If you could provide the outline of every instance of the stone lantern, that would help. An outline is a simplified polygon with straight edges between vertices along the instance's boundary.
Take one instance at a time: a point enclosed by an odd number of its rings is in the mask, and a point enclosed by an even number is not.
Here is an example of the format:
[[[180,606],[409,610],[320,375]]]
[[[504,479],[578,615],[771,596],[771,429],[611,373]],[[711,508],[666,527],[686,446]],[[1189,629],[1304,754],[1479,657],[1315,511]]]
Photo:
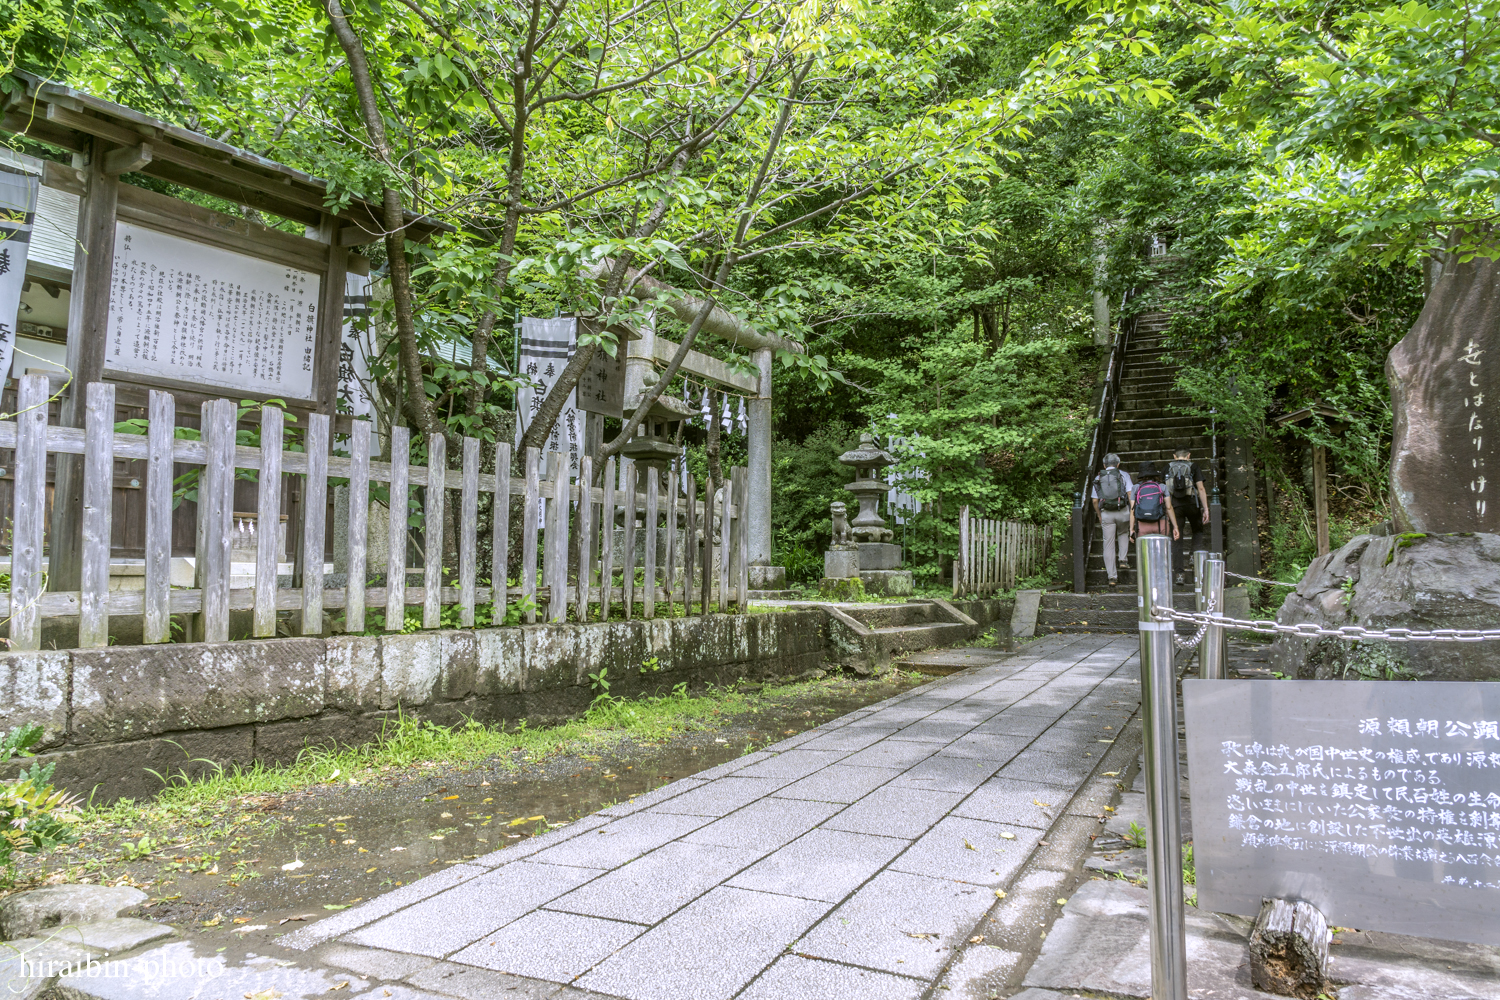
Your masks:
[[[854,494],[860,508],[850,525],[850,534],[858,552],[858,575],[866,592],[891,596],[907,595],[913,592],[912,572],[901,568],[901,547],[892,543],[894,534],[877,510],[878,501],[893,488],[882,479],[882,471],[897,461],[890,453],[878,447],[872,434],[863,432],[858,446],[840,456],[839,462],[855,469],[855,479],[844,488]]]
[[[681,421],[693,415],[696,411],[687,401],[673,397],[662,395],[655,400],[640,422],[633,436],[621,449],[622,455],[635,461],[642,470],[655,467],[664,477],[671,464],[684,450],[677,442],[677,433]],[[640,407],[643,396],[626,401],[625,411],[632,413]],[[647,376],[650,380],[646,385],[654,384],[655,380],[653,372]]]
[[[895,463],[894,457],[876,445],[873,436],[867,432],[862,434],[858,447],[843,454],[838,459],[840,463],[855,468],[855,480],[843,488],[855,494],[860,509],[851,524],[851,534],[856,542],[873,544],[890,543],[894,536],[877,510],[878,502],[892,487],[883,481],[880,474],[883,469]],[[899,566],[899,546],[897,556]]]

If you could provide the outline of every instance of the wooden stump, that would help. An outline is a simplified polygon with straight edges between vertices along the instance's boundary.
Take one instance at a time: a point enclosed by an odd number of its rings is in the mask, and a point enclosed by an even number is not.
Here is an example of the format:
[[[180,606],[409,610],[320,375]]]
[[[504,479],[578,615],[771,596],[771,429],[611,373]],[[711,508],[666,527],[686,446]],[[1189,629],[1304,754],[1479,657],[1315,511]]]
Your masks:
[[[1306,902],[1291,902],[1281,899],[1264,899],[1262,908],[1252,931],[1249,942],[1252,984],[1258,989],[1279,995],[1315,1000],[1322,993],[1331,992],[1331,983],[1326,974],[1331,933],[1321,912]]]

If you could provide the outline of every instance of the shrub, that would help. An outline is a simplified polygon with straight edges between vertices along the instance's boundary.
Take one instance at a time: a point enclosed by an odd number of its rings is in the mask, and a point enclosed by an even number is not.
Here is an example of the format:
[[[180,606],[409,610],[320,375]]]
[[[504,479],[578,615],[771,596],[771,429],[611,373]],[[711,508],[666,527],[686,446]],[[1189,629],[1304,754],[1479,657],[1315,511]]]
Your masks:
[[[0,781],[0,886],[13,882],[17,853],[37,854],[76,840],[73,823],[78,813],[77,798],[51,786],[54,765],[33,762],[29,768],[23,768],[16,778]],[[31,724],[14,728],[0,740],[0,767],[19,757],[33,756],[30,750],[43,736],[43,726]]]

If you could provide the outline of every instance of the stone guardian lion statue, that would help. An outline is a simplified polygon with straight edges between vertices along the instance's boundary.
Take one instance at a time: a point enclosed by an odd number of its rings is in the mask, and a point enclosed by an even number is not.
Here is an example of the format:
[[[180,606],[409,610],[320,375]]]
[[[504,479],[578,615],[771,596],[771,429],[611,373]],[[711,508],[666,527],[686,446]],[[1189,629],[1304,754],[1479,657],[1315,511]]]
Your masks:
[[[830,509],[832,521],[832,546],[836,548],[853,544],[852,534],[847,517],[845,504],[839,501],[835,501],[830,504]]]

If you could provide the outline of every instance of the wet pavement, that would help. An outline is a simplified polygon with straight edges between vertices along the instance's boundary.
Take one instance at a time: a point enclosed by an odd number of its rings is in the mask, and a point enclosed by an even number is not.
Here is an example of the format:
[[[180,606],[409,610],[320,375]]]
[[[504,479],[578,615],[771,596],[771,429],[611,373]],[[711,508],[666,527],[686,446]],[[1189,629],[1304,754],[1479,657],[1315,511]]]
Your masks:
[[[165,961],[171,948],[226,960],[224,976],[179,977],[145,992],[131,979],[62,981],[88,996],[318,996],[330,990],[377,998],[622,997],[635,999],[922,997],[942,984],[959,996],[986,996],[1017,980],[1040,944],[1029,907],[1041,906],[1041,935],[1057,912],[1051,899],[1070,890],[1119,777],[1139,750],[1133,637],[1053,636],[788,739],[501,850],[427,868],[434,872],[273,940],[232,942],[243,935],[201,936],[143,953]],[[479,823],[495,784],[470,788],[450,781],[428,788],[422,807],[453,812],[448,821],[477,842]],[[329,839],[359,839],[353,810]],[[298,923],[252,932],[266,937]]]

